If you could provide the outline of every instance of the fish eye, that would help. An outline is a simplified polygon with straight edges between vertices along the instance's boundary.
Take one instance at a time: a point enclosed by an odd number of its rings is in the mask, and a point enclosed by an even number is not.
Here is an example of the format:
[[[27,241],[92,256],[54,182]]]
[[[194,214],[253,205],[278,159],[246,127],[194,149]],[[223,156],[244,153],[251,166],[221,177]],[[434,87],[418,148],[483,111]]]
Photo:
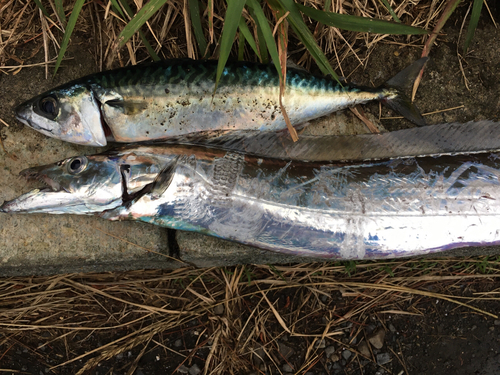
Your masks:
[[[49,95],[41,99],[38,103],[39,110],[41,111],[43,115],[53,120],[57,117],[59,111],[57,98],[53,95]]]
[[[75,157],[69,160],[67,164],[67,169],[68,173],[73,174],[78,174],[82,172],[87,167],[88,163],[88,159],[84,156],[78,156],[80,157]]]

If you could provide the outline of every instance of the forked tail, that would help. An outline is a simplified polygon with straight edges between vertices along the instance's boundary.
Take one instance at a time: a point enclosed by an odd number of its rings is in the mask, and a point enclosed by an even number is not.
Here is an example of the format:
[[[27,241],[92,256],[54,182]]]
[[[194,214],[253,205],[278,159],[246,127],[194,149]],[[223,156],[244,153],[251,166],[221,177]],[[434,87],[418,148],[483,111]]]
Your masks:
[[[397,95],[384,99],[383,102],[386,106],[400,114],[410,121],[418,126],[425,126],[425,121],[417,107],[413,104],[408,96],[404,93],[413,83],[420,71],[428,60],[428,57],[423,57],[401,71],[382,85],[381,88],[391,89],[396,91]]]

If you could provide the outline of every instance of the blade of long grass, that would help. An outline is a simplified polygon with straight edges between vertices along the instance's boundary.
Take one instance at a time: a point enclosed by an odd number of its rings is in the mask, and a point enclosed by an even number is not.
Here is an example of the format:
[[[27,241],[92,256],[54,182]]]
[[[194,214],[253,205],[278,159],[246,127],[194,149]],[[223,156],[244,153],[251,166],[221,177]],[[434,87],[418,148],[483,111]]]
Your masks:
[[[306,15],[324,24],[346,30],[360,32],[365,32],[381,34],[391,34],[414,35],[429,34],[426,30],[419,28],[398,23],[382,20],[336,13],[330,12],[326,12],[309,7],[304,6],[300,4],[296,4],[297,8]],[[292,0],[278,0],[281,2],[289,2]]]
[[[50,16],[45,7],[42,5],[40,0],[34,0],[35,3],[42,12],[46,17],[50,18]]]
[[[262,62],[259,51],[256,44],[255,40],[248,27],[248,26],[245,21],[245,18],[242,16],[240,19],[239,26],[240,34],[248,43],[257,56],[259,56],[259,58]]]
[[[240,29],[238,44],[238,61],[243,61],[244,59],[244,53],[245,47],[244,49],[245,42],[245,38],[243,34]]]
[[[119,5],[117,0],[111,0],[111,2],[113,9],[115,13],[119,13],[122,17],[123,19],[125,16],[120,5]],[[131,14],[130,15],[131,17]]]
[[[117,41],[119,47],[122,47],[151,17],[153,15],[168,1],[166,0],[151,0],[147,2],[124,28],[118,36]],[[122,0],[122,4],[126,3]]]
[[[198,0],[188,0],[190,16],[191,18],[191,22],[200,53],[201,56],[204,57],[207,51],[207,42],[204,35],[202,26]]]
[[[63,28],[66,26],[66,18],[63,5],[63,1],[61,0],[55,0],[54,3],[56,12],[60,22]]]
[[[208,23],[209,29],[210,43],[213,43],[214,37],[213,15],[214,11],[214,0],[208,0],[207,9],[208,7]]]
[[[256,23],[258,28],[261,32],[263,38],[265,42],[266,48],[269,52],[272,60],[277,70],[280,75],[280,80],[283,77],[281,71],[280,61],[277,46],[268,20],[264,13],[264,12],[257,0],[247,0],[247,4],[251,9],[255,17],[254,19]]]
[[[152,57],[153,61],[159,61],[160,59],[152,47],[147,40],[144,34],[140,29],[139,31],[139,35],[150,56]],[[129,16],[131,17],[133,16],[133,12],[126,0],[120,0],[120,3]],[[120,6],[117,1],[118,0],[110,0],[112,1],[112,5],[117,7],[122,17],[126,17],[122,11]]]
[[[400,23],[401,21],[393,10],[391,6],[390,5],[387,0],[380,0],[389,12],[394,20],[396,22]]]
[[[467,52],[468,48],[476,30],[481,13],[482,8],[483,4],[483,0],[474,0],[473,7],[469,24],[464,45],[464,54]]]
[[[85,1],[86,0],[76,0],[73,10],[69,18],[65,32],[63,38],[56,63],[54,71],[54,75],[55,75],[61,63],[67,48],[72,33],[76,24],[79,15]]]
[[[328,75],[332,75],[338,82],[338,77],[331,67],[327,58],[317,44],[315,39],[311,32],[303,20],[301,14],[293,0],[276,0],[286,11],[290,12],[287,18],[292,28],[318,65],[323,74]]]
[[[227,0],[228,6],[226,12],[224,24],[220,40],[220,52],[217,70],[215,87],[214,92],[216,89],[219,81],[230,53],[239,23],[245,2],[238,0]]]
[[[255,27],[257,35],[257,41],[261,60],[259,60],[263,63],[269,63],[269,57],[265,39],[262,32],[261,28],[259,27],[257,23],[256,23]],[[251,16],[255,21],[256,17],[256,16],[251,8],[249,8]]]

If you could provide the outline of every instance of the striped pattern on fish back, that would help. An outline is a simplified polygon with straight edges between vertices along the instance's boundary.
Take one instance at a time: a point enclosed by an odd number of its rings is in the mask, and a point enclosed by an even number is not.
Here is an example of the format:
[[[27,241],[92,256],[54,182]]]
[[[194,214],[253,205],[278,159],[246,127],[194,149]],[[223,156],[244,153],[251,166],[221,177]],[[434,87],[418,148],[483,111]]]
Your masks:
[[[99,73],[88,78],[88,80],[97,83],[104,89],[118,89],[122,87],[163,86],[184,84],[188,87],[215,83],[217,64],[217,60],[209,60],[201,61],[186,59],[179,59],[127,67],[112,71]],[[243,87],[279,87],[279,76],[273,64],[260,64],[248,62],[232,62],[227,64],[219,82],[218,88]],[[289,88],[307,91],[340,92],[358,92],[359,88],[348,85],[343,86],[331,78],[315,76],[304,70],[293,68],[287,68],[287,84]]]

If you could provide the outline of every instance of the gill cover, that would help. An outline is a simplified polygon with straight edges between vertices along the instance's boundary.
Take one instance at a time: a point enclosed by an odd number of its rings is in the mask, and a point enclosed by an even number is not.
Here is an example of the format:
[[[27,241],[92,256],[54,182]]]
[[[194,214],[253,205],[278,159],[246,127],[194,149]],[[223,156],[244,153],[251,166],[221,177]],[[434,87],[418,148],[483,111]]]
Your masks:
[[[102,125],[99,104],[91,90],[79,83],[74,83],[59,87],[44,93],[18,106],[15,110],[16,118],[23,123],[47,136],[74,143],[90,146],[103,146],[107,144],[105,133]]]

